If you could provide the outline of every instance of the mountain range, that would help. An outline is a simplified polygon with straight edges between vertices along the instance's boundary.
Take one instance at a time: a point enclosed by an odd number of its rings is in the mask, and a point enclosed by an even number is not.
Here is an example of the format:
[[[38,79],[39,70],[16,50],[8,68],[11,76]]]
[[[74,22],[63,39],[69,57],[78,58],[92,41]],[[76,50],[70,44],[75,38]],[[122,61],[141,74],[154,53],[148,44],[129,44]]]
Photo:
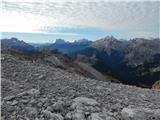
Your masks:
[[[46,54],[41,56],[32,56],[32,54],[28,54],[16,51],[10,48],[7,48],[3,46],[1,50],[1,93],[1,119],[4,120],[160,120],[160,95],[158,91],[153,90],[144,88],[140,88],[135,86],[124,85],[120,83],[115,83],[108,81],[112,78],[106,78],[105,81],[94,78],[88,77],[89,73],[94,73],[98,78],[99,74],[92,67],[85,63],[81,63],[77,65],[77,61],[75,63],[56,50],[51,53]],[[157,84],[152,88],[157,90],[158,88]],[[87,69],[89,70],[87,73]],[[79,69],[84,68],[86,69]]]
[[[119,40],[111,36],[107,36],[107,37],[97,40],[93,42],[86,39],[77,40],[73,42],[66,42],[62,39],[57,39],[55,43],[46,44],[39,46],[34,47],[31,45],[19,40],[15,38],[1,40],[1,45],[24,53],[33,53],[40,54],[38,53],[49,54],[52,52],[57,52],[58,54],[62,53],[60,59],[64,60],[66,57],[68,61],[75,62],[73,63],[80,67],[77,67],[79,72],[88,74],[88,76],[101,80],[105,80],[108,76],[112,77],[114,82],[120,82],[126,84],[134,85],[143,87],[147,87],[151,88],[154,83],[160,79],[160,61],[159,63],[160,57],[160,39],[151,39],[137,38],[129,40]]]
[[[156,81],[160,79],[160,46],[160,39],[152,39],[152,40],[141,38],[137,38],[127,41],[120,41],[115,38],[113,36],[109,37],[106,37],[101,39],[94,42],[88,47],[71,55],[75,60],[79,54],[84,56],[88,58],[92,64],[93,62],[92,66],[102,73],[105,74],[110,74],[117,78],[123,83],[134,85],[149,87]]]
[[[1,42],[1,46],[4,47],[10,48],[20,52],[27,53],[33,53],[33,50],[35,53],[35,49],[32,45],[28,44],[22,40],[17,40],[19,39],[12,37],[14,38],[8,39],[2,39]]]
[[[43,46],[34,47],[29,44],[14,38],[1,40],[1,85],[2,91],[1,98],[1,120],[19,120],[23,119],[30,120],[103,120],[160,120],[160,95],[158,91],[160,90],[159,71],[159,39],[154,39],[150,40],[137,38],[129,41],[124,41],[118,40],[112,36],[110,37],[106,37],[91,43],[80,50],[81,46],[76,50],[71,51],[65,54],[54,48],[50,49],[48,44]],[[78,48],[80,44],[87,41],[83,40],[79,43],[66,43],[62,40],[57,44],[75,44]],[[143,88],[140,87],[148,87],[153,89]],[[121,83],[130,84],[128,86]]]

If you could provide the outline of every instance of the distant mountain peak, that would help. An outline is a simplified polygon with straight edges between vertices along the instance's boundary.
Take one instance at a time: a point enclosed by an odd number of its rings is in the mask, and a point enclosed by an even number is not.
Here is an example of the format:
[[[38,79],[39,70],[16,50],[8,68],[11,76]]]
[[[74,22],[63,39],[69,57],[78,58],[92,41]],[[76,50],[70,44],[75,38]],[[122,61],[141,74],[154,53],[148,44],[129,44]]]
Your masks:
[[[122,41],[117,40],[115,37],[111,36],[107,36],[103,38],[96,41],[92,44],[92,47],[97,48],[103,48],[107,49],[113,47],[114,48],[118,46],[116,45],[120,44],[118,43]]]
[[[96,41],[103,43],[104,45],[104,43],[107,44],[112,43],[121,42],[113,36],[107,36],[99,40]]]
[[[28,52],[32,51],[33,52],[34,51],[34,47],[31,45],[30,45],[22,40],[18,40],[17,38],[13,37],[10,39],[2,39],[1,41],[1,45],[4,47],[10,48],[21,52]]]
[[[64,39],[59,39],[61,38],[57,39],[56,38],[55,44],[62,44],[66,43]]]
[[[19,41],[17,38],[13,37],[9,40],[15,41]]]
[[[91,44],[93,42],[87,39],[83,38],[83,39],[76,40],[75,39],[74,44],[87,45]]]
[[[107,36],[104,38],[102,39],[107,40],[117,40],[114,36],[110,35],[112,36]]]
[[[76,40],[74,41],[80,43],[84,42],[88,42],[89,40],[84,38],[82,39]]]

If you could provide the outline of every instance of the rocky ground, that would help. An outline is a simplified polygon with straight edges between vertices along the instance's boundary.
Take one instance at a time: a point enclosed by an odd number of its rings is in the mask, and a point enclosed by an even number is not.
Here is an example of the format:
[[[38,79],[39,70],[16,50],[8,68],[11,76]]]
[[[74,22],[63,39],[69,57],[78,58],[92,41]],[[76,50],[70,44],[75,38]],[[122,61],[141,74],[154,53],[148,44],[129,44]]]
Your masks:
[[[48,65],[42,62],[25,60],[21,60],[11,55],[7,54],[2,54],[1,58],[2,66],[1,78],[2,90],[2,100],[1,104],[2,114],[2,120],[160,120],[160,93],[149,89],[144,89],[133,86],[130,86],[108,82],[100,81],[94,79],[86,78],[82,76],[70,71],[64,70],[60,68]]]

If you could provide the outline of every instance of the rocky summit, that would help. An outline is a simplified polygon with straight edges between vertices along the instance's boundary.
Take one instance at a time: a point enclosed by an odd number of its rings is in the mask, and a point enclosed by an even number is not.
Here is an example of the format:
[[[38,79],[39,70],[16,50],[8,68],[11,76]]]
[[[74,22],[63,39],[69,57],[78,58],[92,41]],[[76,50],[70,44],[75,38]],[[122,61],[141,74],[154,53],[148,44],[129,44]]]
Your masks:
[[[2,112],[1,119],[4,120],[160,120],[160,93],[151,89],[139,88],[138,87],[125,85],[102,81],[85,77],[73,71],[68,71],[65,69],[52,65],[46,63],[39,59],[25,59],[19,58],[15,55],[8,53],[3,52],[1,56],[2,70],[1,77],[2,91],[1,108]]]
[[[80,51],[74,53],[76,54],[74,55],[75,59],[82,60],[78,58],[81,54],[81,57],[83,54],[83,59],[84,59],[90,62],[95,69],[105,75],[106,75],[110,74],[121,82],[125,84],[134,85],[142,87],[146,87],[151,88],[154,83],[160,79],[160,46],[160,39],[158,38],[151,39],[137,38],[126,41],[127,40],[121,40],[117,39],[112,36],[107,36],[107,37],[94,41],[90,46]]]

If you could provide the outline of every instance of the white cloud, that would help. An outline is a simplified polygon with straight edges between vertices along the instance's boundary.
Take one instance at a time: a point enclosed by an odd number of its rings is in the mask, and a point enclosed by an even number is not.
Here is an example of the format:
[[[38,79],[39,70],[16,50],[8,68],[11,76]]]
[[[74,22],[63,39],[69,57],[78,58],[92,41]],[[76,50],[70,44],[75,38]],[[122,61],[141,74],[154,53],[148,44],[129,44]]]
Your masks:
[[[57,33],[59,32],[57,28],[95,28],[102,29],[107,31],[111,30],[112,31],[118,31],[126,33],[126,32],[133,33],[139,33],[135,34],[140,36],[150,35],[154,35],[158,36],[159,32],[159,10],[160,2],[158,1],[129,2],[130,0],[124,1],[118,2],[109,2],[109,0],[100,0],[101,2],[97,0],[78,0],[78,3],[74,0],[43,0],[40,2],[37,0],[21,1],[23,0],[4,0],[2,3],[2,10],[0,26],[0,32],[21,32],[44,33]]]

